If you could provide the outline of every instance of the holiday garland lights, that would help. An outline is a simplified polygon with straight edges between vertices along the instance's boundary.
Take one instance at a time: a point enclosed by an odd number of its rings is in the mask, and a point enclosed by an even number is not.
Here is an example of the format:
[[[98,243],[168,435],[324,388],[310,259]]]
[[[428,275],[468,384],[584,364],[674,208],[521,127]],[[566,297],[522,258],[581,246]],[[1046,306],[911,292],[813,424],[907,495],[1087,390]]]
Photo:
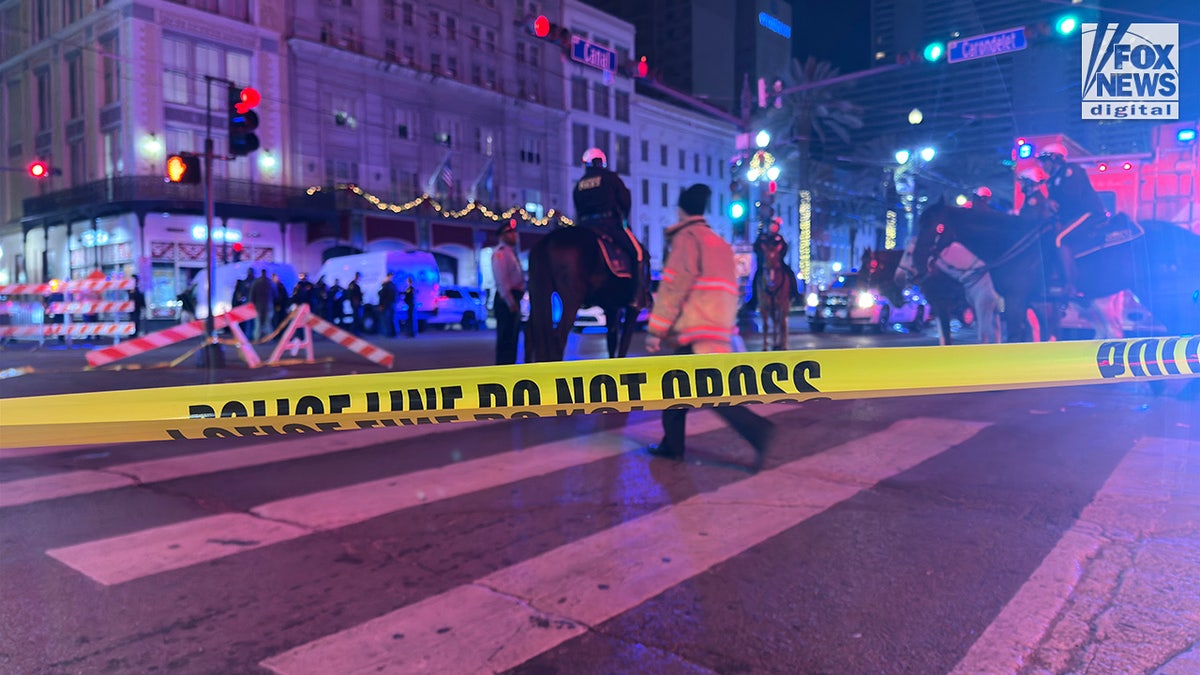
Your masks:
[[[562,224],[568,226],[574,225],[573,220],[559,213],[554,209],[550,209],[544,218],[538,218],[522,207],[514,207],[499,213],[490,209],[485,205],[472,201],[462,209],[452,211],[426,193],[403,204],[395,204],[387,202],[353,184],[335,186],[335,189],[345,189],[363,198],[381,210],[390,211],[397,214],[417,208],[422,204],[427,203],[445,219],[461,219],[476,211],[483,217],[497,222],[503,219],[518,218],[539,227],[548,226],[555,218]],[[306,193],[311,196],[324,189],[319,186],[307,188]]]

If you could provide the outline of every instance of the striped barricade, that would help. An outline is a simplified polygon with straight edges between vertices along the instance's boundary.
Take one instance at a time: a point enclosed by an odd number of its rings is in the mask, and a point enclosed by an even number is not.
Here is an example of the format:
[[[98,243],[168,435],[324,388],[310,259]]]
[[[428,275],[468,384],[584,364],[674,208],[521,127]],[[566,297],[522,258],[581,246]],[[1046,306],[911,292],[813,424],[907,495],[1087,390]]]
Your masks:
[[[119,344],[89,352],[86,356],[89,366],[94,367],[100,366],[188,339],[201,336],[205,333],[205,319],[200,319],[173,327]],[[225,313],[214,317],[214,329],[224,329],[232,321],[236,323],[253,319],[256,315],[255,307],[251,304],[245,304]]]
[[[133,335],[135,331],[135,324],[130,322],[112,323],[45,324],[34,325],[0,326],[0,337],[28,338],[33,337],[121,337]]]
[[[131,299],[122,301],[87,301],[53,302],[47,304],[46,312],[50,314],[95,314],[130,313],[134,311],[134,303]]]
[[[384,366],[390,368],[395,360],[393,354],[347,332],[314,315],[308,314],[307,325],[313,330],[334,342],[367,359]]]
[[[99,292],[125,290],[133,290],[137,285],[132,279],[106,280],[79,279],[53,283],[25,284],[14,284],[0,285],[0,295],[46,295],[54,293],[87,292]]]

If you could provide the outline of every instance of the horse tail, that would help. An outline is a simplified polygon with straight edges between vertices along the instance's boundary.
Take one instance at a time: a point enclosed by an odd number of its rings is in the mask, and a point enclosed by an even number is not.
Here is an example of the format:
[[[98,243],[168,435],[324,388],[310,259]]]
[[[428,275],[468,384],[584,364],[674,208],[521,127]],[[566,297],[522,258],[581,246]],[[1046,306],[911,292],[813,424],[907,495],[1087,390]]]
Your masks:
[[[536,361],[546,361],[553,360],[552,343],[556,334],[553,325],[552,296],[555,290],[554,276],[548,249],[543,239],[534,246],[529,255],[529,280],[530,314],[526,331],[527,355]]]

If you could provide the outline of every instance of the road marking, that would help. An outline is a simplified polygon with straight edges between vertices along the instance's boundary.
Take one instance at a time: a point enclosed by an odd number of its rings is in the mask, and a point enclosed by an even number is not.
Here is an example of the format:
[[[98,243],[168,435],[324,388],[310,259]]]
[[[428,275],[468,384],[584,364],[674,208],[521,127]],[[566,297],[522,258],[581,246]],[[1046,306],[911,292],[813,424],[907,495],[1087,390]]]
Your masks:
[[[271,502],[253,508],[247,513],[206,517],[46,551],[48,555],[103,584],[112,585],[278,543],[315,532],[342,527],[401,510],[571,468],[625,453],[658,438],[662,428],[657,418],[620,429],[540,445],[440,467]],[[716,415],[705,410],[689,421],[690,433],[702,433],[718,428],[723,424]],[[763,406],[764,415],[796,409],[791,405]],[[239,529],[236,538],[229,535],[230,526]],[[241,543],[237,546],[226,545],[231,538]]]
[[[225,450],[191,454],[168,458],[114,465],[98,470],[85,470],[18,480],[0,483],[0,508],[138,485],[171,480],[370,447],[400,440],[409,440],[450,430],[447,425],[420,425],[422,426],[369,429],[323,436],[319,439],[290,439]],[[477,424],[494,424],[499,421],[485,421]]]
[[[985,423],[921,418],[897,422],[888,429],[722,487],[570,543],[447,592],[264,660],[260,665],[284,674],[343,672],[498,672],[510,669],[724,561],[891,477],[964,442],[989,425]]]
[[[1087,627],[1096,617],[1077,617],[1073,613],[1086,612],[1070,603],[1089,567],[1109,549],[1128,546],[1147,538],[1154,538],[1171,512],[1188,505],[1196,513],[1198,477],[1195,458],[1200,455],[1199,442],[1178,439],[1142,438],[1133,446],[1077,520],[951,672],[962,675],[992,672],[1019,672],[1036,649],[1054,650],[1054,624],[1073,621]],[[1152,615],[1143,610],[1134,619],[1114,619],[1122,624],[1121,630],[1105,631],[1105,637],[1089,649],[1089,663],[1102,663],[1100,652],[1123,655],[1125,662],[1117,671],[1153,671],[1162,661],[1134,665],[1132,656],[1169,644],[1167,634],[1194,635],[1194,618],[1200,608],[1194,587],[1176,584],[1163,590],[1164,580],[1200,579],[1200,560],[1195,556],[1175,556],[1167,563],[1152,556],[1137,556],[1136,573],[1153,578],[1161,593],[1153,604],[1172,609]],[[1120,594],[1133,585],[1131,572],[1124,572],[1121,585],[1103,605],[1106,614],[1116,617],[1123,611]],[[1173,524],[1169,536],[1193,547],[1198,543],[1193,529]],[[1143,601],[1129,603],[1130,612],[1149,605]],[[1156,622],[1168,616],[1175,624],[1168,626]],[[1164,569],[1154,569],[1155,561]]]

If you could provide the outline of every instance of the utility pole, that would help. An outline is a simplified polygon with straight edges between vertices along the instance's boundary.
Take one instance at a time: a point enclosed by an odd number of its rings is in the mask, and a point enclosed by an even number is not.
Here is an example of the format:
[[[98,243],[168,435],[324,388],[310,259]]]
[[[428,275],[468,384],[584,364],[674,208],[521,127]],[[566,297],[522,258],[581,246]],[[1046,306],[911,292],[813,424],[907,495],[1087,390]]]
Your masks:
[[[215,256],[213,235],[214,203],[212,170],[214,159],[214,143],[212,138],[211,109],[211,86],[215,80],[230,86],[232,82],[222,78],[206,75],[206,135],[204,143],[204,166],[203,175],[205,199],[207,297],[207,314],[205,328],[205,344],[203,348],[201,363],[211,369],[226,367],[223,348],[218,339],[215,328],[214,308]]]

